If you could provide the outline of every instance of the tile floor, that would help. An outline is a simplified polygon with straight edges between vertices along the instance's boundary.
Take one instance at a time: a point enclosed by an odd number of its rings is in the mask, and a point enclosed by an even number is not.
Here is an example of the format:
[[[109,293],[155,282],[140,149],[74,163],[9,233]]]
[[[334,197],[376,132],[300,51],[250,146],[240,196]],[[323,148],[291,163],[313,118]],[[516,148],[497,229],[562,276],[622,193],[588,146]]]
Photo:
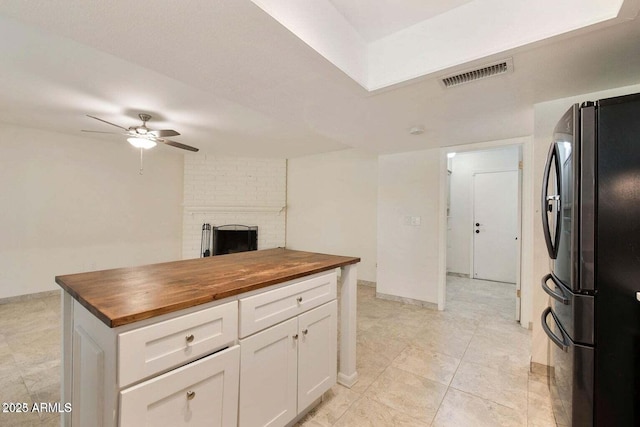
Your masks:
[[[325,396],[324,401],[304,418],[298,425],[311,427],[320,426],[492,426],[563,426],[563,420],[554,418],[553,403],[546,377],[529,373],[530,332],[512,320],[515,305],[513,285],[449,277],[447,287],[447,310],[443,312],[375,298],[375,288],[360,286],[358,292],[358,322],[357,365],[359,380],[351,390],[336,384]],[[0,305],[0,402],[25,402],[30,410],[34,402],[59,402],[60,348],[60,308],[59,295]],[[0,426],[59,426],[59,415],[50,413],[0,413]]]
[[[0,426],[60,426],[59,413],[31,412],[34,402],[60,402],[61,316],[60,295],[49,296],[49,297],[9,303],[0,305],[0,402],[3,406],[0,410]],[[28,413],[6,413],[4,403],[27,403]]]
[[[375,288],[358,287],[358,322],[357,367],[360,381],[351,389],[336,385],[326,394],[323,402],[298,423],[305,427],[328,426],[435,426],[487,427],[506,426],[538,427],[563,426],[566,421],[554,418],[554,405],[559,401],[552,398],[547,376],[529,373],[530,333],[513,320],[515,312],[515,290],[514,285],[448,276],[446,308],[444,312],[374,298]]]

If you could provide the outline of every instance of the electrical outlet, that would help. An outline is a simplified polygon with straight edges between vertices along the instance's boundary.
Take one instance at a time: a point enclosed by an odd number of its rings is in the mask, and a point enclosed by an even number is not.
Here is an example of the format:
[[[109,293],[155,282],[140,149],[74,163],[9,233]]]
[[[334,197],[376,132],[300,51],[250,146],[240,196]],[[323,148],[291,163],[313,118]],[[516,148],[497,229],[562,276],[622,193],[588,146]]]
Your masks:
[[[419,216],[403,216],[402,221],[403,224],[409,226],[420,226],[421,224],[421,217]]]

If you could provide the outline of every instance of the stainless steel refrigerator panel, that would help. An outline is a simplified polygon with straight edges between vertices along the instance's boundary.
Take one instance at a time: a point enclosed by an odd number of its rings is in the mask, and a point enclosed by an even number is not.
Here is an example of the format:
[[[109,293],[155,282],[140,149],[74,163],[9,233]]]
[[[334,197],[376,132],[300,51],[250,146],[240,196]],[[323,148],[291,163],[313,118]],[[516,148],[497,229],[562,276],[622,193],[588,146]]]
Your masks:
[[[594,380],[593,376],[594,362],[594,347],[584,346],[571,341],[566,352],[554,346],[553,352],[555,363],[555,380],[561,402],[571,426],[589,427],[593,425]]]
[[[595,410],[596,424],[604,426],[640,426],[640,304],[636,297],[640,282],[640,95],[629,95],[597,102],[597,168],[596,277],[596,375],[596,403]]]
[[[559,190],[558,199],[555,205],[558,214],[554,216],[559,222],[556,237],[557,245],[554,260],[552,264],[552,272],[568,287],[573,290],[578,290],[579,238],[578,232],[579,226],[579,181],[580,143],[580,110],[578,104],[575,104],[563,115],[554,130],[553,139],[555,153],[557,186]],[[542,186],[548,186],[548,182],[544,182]]]
[[[541,284],[544,291],[552,297],[552,305],[553,311],[558,319],[564,330],[574,342],[586,345],[594,345],[594,297],[590,295],[578,294],[572,292],[566,287],[552,274],[548,274],[543,279]]]
[[[579,289],[583,292],[590,292],[595,290],[595,224],[596,218],[595,214],[596,194],[596,113],[594,105],[588,105],[581,109],[580,187],[579,192],[580,207],[579,236]]]
[[[552,350],[554,365],[554,379],[562,406],[555,409],[563,411],[570,426],[589,427],[593,426],[594,380],[593,376],[594,364],[594,347],[574,343],[561,325],[557,316],[549,306],[543,313],[541,320],[543,329],[553,343]]]

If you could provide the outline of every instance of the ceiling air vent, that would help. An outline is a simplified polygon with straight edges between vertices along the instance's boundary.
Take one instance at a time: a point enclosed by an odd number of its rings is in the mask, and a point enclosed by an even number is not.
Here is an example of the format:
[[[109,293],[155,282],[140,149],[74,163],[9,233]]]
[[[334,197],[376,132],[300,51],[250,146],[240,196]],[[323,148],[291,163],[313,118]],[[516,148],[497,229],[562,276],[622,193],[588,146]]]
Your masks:
[[[513,70],[512,59],[510,58],[475,69],[473,69],[460,73],[442,78],[441,82],[445,88],[448,88],[468,83],[474,81],[504,74]]]

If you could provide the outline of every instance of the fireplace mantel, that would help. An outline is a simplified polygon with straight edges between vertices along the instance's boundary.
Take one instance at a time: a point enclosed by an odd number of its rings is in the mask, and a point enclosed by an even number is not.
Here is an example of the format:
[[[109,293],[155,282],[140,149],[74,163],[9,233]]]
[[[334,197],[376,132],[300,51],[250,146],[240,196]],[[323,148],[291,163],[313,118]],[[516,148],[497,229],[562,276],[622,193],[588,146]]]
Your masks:
[[[220,212],[254,212],[275,213],[279,213],[286,210],[286,205],[281,206],[279,205],[274,206],[256,205],[208,205],[206,206],[183,206],[185,212],[193,214],[199,213]]]

